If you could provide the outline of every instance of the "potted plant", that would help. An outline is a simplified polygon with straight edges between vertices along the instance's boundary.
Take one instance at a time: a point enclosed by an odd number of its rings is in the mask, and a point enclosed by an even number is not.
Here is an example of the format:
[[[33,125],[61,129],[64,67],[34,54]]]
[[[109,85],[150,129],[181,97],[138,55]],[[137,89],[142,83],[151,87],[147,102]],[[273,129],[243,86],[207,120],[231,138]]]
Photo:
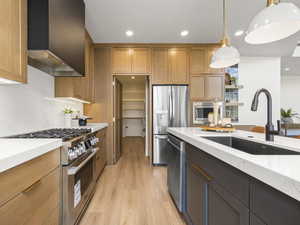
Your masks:
[[[65,118],[64,117],[65,121],[65,126],[66,128],[70,128],[72,125],[72,115],[74,111],[70,108],[66,107],[63,111]]]
[[[281,110],[281,118],[284,123],[293,123],[293,118],[291,117],[295,117],[293,116],[298,115],[297,113],[293,113],[292,109],[291,108],[286,110],[282,109]]]

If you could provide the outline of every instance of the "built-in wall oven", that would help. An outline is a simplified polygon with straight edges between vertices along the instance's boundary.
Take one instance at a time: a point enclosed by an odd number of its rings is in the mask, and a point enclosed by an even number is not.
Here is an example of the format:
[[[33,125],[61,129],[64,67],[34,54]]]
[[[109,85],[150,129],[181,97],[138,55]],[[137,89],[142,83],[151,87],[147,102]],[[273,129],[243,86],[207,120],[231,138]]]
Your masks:
[[[213,102],[193,102],[193,124],[204,124],[208,123],[208,119],[209,113],[213,113],[214,109],[214,107]]]

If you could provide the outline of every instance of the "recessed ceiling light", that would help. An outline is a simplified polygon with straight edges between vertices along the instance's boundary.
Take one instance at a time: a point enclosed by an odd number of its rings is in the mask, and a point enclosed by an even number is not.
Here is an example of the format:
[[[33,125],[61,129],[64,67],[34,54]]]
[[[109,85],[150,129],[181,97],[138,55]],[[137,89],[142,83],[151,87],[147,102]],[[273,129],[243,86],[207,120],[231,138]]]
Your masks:
[[[134,32],[130,30],[127,30],[126,33],[127,36],[130,37],[134,35]]]
[[[236,31],[234,35],[237,36],[241,36],[245,33],[244,32],[243,30],[240,30]]]
[[[131,79],[135,79],[135,76],[131,76]]]
[[[290,69],[291,68],[287,67],[286,66],[285,71],[289,72],[287,71],[290,71]]]
[[[189,31],[187,30],[183,30],[182,32],[181,30],[181,34],[180,32],[181,36],[183,36],[183,37],[188,35],[189,33]]]

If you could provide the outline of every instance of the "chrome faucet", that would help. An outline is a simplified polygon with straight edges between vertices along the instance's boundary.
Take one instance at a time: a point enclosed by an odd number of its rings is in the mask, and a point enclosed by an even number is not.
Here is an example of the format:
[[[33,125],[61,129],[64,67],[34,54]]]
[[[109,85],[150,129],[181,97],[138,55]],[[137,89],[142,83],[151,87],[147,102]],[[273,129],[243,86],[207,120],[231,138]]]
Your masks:
[[[263,88],[263,89],[258,90],[255,94],[252,103],[251,110],[253,111],[257,111],[259,101],[259,97],[261,93],[264,93],[266,95],[267,99],[267,123],[265,127],[266,129],[265,133],[266,139],[266,141],[274,141],[274,135],[276,134],[280,134],[280,122],[278,119],[277,123],[278,127],[278,131],[274,130],[274,126],[272,122],[272,98],[271,94],[268,90]]]

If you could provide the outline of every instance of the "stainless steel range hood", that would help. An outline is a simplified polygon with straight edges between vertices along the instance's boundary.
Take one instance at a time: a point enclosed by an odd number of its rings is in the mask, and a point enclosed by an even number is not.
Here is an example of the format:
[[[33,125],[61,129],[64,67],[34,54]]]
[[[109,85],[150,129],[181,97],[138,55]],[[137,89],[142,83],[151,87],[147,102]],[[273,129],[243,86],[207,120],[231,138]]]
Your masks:
[[[83,76],[85,73],[85,61],[84,57],[85,41],[85,6],[83,0],[28,0],[28,54],[29,58],[28,61],[30,65],[39,69],[53,76]]]

